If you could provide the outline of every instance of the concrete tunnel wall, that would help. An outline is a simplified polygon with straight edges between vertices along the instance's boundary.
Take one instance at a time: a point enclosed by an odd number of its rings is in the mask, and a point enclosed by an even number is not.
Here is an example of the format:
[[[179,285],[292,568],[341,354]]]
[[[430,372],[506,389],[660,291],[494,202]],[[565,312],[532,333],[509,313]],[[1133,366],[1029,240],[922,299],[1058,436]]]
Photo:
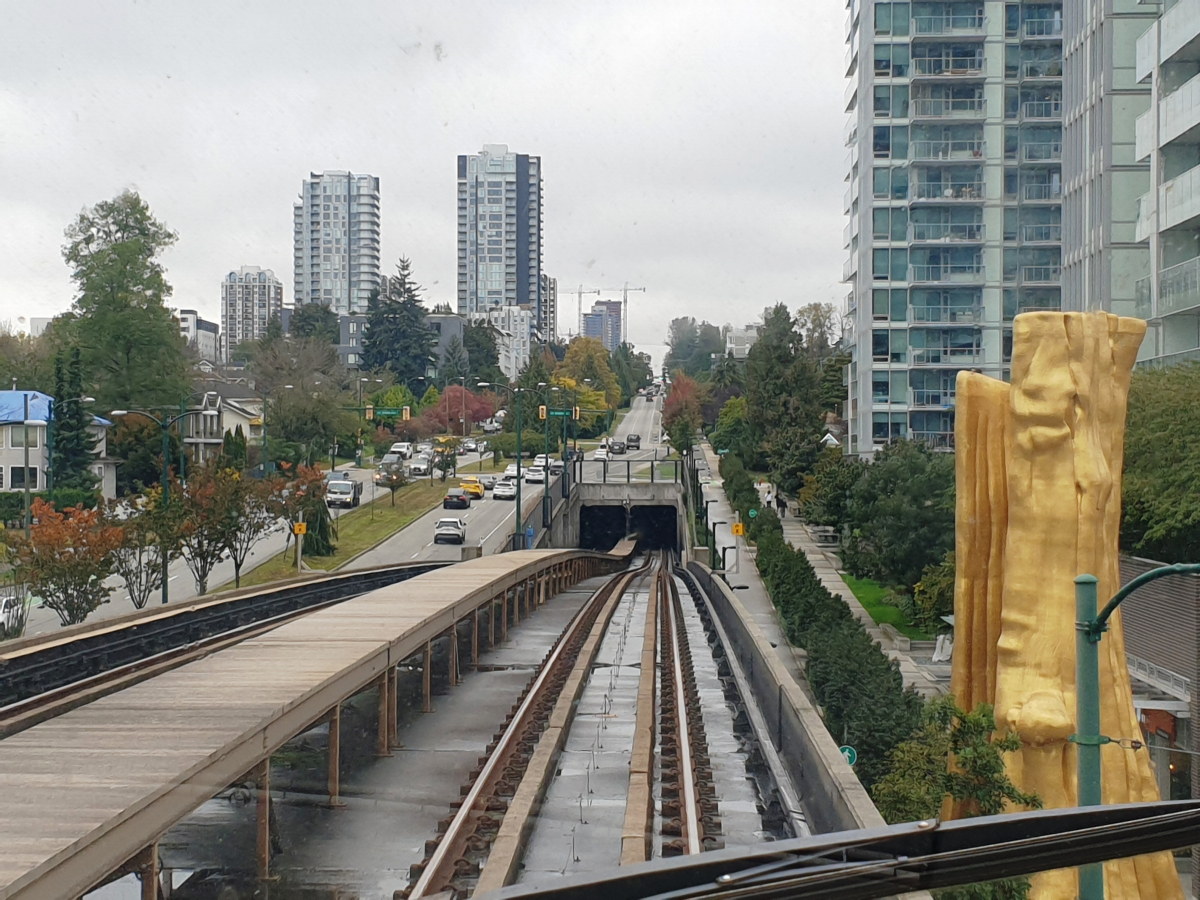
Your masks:
[[[627,505],[629,526],[636,532],[640,531],[648,538],[650,548],[667,548],[677,550],[686,546],[685,532],[686,522],[682,486],[674,483],[635,483],[629,484],[610,483],[604,484],[587,483],[574,485],[569,500],[558,508],[551,535],[552,545],[558,547],[582,547],[609,541],[606,548],[624,536]]]

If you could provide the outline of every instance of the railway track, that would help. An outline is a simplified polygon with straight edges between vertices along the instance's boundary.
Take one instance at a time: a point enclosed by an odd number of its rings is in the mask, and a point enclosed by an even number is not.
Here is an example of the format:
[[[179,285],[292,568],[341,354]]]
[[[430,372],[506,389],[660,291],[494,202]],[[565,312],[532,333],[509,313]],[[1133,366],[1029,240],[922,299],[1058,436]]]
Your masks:
[[[725,846],[716,783],[705,723],[705,702],[696,678],[697,655],[710,653],[695,603],[688,616],[668,557],[663,553],[607,580],[584,604],[546,658],[492,740],[435,836],[427,841],[423,861],[412,866],[406,900],[450,894],[456,899],[481,894],[518,882],[527,859],[545,859],[544,839],[562,845],[567,825],[545,819],[546,809],[574,805],[575,782],[556,788],[559,778],[579,777],[579,768],[587,768],[587,788],[579,791],[578,825],[569,826],[570,855],[577,864],[576,829],[589,824],[584,817],[585,802],[591,809],[586,855],[599,864],[632,864],[653,858],[695,854]],[[623,807],[608,793],[591,808],[592,777],[600,777],[596,746],[607,748],[605,784],[626,776],[612,765],[613,758],[628,759],[627,786],[622,783]],[[707,662],[715,684],[717,667],[711,657]],[[620,679],[636,677],[636,692]],[[734,731],[734,713],[728,713],[729,731]]]
[[[72,629],[65,633],[0,644],[0,739],[83,704],[267,631],[299,616],[441,567],[446,563],[421,563],[380,568],[308,581],[299,585],[241,593],[226,598],[205,598],[176,606],[146,610],[96,626]]]

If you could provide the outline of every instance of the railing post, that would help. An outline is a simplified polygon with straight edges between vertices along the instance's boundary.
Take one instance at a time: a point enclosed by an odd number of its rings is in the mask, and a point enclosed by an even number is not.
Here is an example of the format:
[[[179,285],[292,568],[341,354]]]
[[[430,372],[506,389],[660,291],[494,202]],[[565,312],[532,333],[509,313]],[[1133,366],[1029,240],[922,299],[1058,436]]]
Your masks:
[[[449,682],[451,686],[456,686],[459,684],[458,645],[457,622],[454,622],[448,632],[450,640],[449,667]]]
[[[333,707],[328,718],[328,731],[327,754],[328,759],[327,786],[329,797],[328,806],[335,808],[346,805],[340,800],[340,703]]]
[[[378,677],[378,721],[376,757],[385,757],[391,755],[389,744],[389,713],[388,708],[391,691],[390,686],[390,666]]]
[[[1080,806],[1101,806],[1100,702],[1098,641],[1092,640],[1091,626],[1097,615],[1097,577],[1085,574],[1074,579],[1077,611],[1076,633],[1077,701],[1077,732],[1075,736],[1078,777],[1078,801]],[[1079,867],[1079,900],[1104,900],[1103,864],[1094,863]]]
[[[427,713],[433,713],[432,696],[431,669],[432,665],[432,641],[427,641],[424,648],[422,681],[423,683],[423,697],[422,712]]]
[[[270,832],[270,755],[258,764],[258,792],[256,800],[256,866],[258,879],[264,881],[271,879],[270,868],[271,847]]]
[[[471,651],[471,664],[474,669],[478,671],[479,659],[479,620],[480,608],[476,607],[473,616],[473,621]]]

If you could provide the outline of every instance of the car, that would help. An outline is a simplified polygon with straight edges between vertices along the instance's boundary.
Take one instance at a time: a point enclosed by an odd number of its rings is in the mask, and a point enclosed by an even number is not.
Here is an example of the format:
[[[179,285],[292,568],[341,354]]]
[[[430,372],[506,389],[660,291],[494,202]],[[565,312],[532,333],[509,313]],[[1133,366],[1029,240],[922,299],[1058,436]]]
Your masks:
[[[532,466],[524,470],[524,481],[528,484],[544,484],[546,479],[546,470],[541,466]]]
[[[626,445],[623,441],[617,440],[613,440],[609,442],[609,453],[616,455],[621,455],[626,453],[627,449]]]
[[[422,441],[417,445],[416,449],[418,453],[426,451],[431,452],[433,451],[434,445],[432,441]]]
[[[474,452],[477,448],[477,442],[472,438],[465,438],[461,445],[464,451],[469,452]]]
[[[479,476],[479,481],[486,490],[492,490],[495,486],[497,482],[496,476],[488,474]]]
[[[447,492],[443,499],[443,509],[450,509],[456,508],[460,509],[470,509],[472,498],[470,494],[462,488],[451,488]]]
[[[393,473],[405,474],[402,464],[398,462],[385,465],[381,465],[374,470],[373,478],[374,484],[381,484],[390,483]]]
[[[518,467],[517,463],[510,463],[506,468],[504,474],[504,478],[516,478],[518,473]]]
[[[549,467],[552,457],[547,454],[539,454],[534,458],[533,465],[534,466],[545,468]]]
[[[485,488],[479,479],[473,476],[466,476],[461,479],[460,484],[461,489],[470,494],[473,499],[483,499],[485,495]]]
[[[431,466],[428,460],[422,459],[416,459],[408,466],[408,471],[411,476],[425,476],[430,474],[431,470]]]
[[[388,452],[379,461],[379,465],[383,466],[397,464],[402,462],[402,458],[398,453]]]
[[[502,428],[500,424],[494,421],[489,421],[484,423],[482,427],[485,434],[492,434],[500,432]]]
[[[555,459],[550,462],[549,473],[553,476],[558,475],[562,473],[564,469],[564,464],[562,460],[558,459]]]
[[[608,448],[601,446],[594,453],[593,459],[596,461],[607,461],[609,458]]]
[[[515,480],[505,479],[496,483],[493,489],[493,499],[502,500],[515,500],[517,486]]]
[[[641,438],[640,434],[631,434],[626,437],[626,445],[629,450],[640,450]]]
[[[398,442],[391,445],[389,452],[397,454],[403,459],[407,459],[413,457],[414,449],[412,442]]]
[[[461,519],[453,518],[444,518],[438,520],[435,525],[433,542],[437,544],[446,543],[464,544],[467,536],[466,524]]]
[[[325,494],[326,504],[331,507],[339,507],[354,508],[359,505],[362,488],[362,484],[347,477],[327,481]]]

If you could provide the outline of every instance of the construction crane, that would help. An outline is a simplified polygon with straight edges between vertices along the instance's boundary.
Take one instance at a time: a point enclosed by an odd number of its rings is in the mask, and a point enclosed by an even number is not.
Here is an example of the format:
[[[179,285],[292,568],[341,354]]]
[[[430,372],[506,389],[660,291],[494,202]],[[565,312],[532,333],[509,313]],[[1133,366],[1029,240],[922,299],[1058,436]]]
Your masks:
[[[629,318],[628,307],[628,294],[631,292],[646,292],[646,287],[630,287],[626,281],[622,288],[600,289],[596,293],[605,292],[610,292],[614,293],[618,291],[622,292],[622,311],[621,334],[621,343],[628,343],[628,322]]]
[[[582,298],[584,294],[600,294],[600,289],[585,289],[580,283],[577,293],[577,317],[578,321],[577,334],[582,335],[583,320],[582,307]]]

